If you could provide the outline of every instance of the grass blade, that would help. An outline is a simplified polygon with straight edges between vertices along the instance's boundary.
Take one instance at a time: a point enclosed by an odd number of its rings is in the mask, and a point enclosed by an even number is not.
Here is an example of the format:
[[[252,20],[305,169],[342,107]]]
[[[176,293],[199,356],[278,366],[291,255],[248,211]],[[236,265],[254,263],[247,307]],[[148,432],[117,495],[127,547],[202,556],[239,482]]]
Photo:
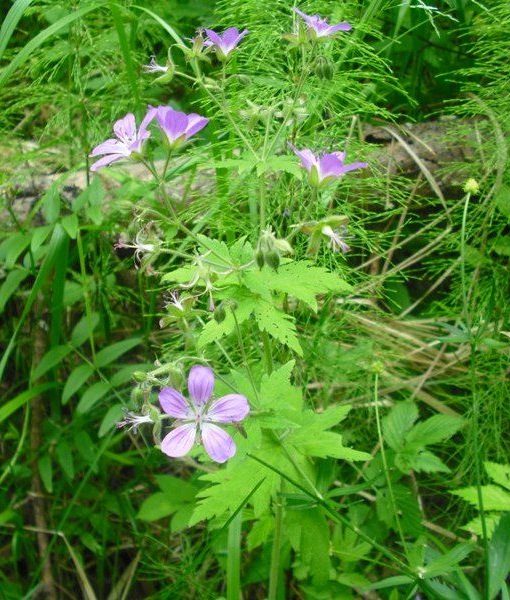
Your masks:
[[[99,7],[95,4],[90,6],[79,9],[60,19],[42,31],[28,42],[0,74],[0,89],[4,86],[18,68],[30,58],[36,49],[55,34],[74,21],[82,17],[86,14]]]
[[[0,60],[1,60],[5,50],[16,27],[23,14],[33,0],[16,0],[4,20],[0,29]]]
[[[58,223],[54,229],[49,245],[47,254],[42,264],[19,320],[9,342],[0,362],[0,382],[2,378],[4,371],[18,335],[42,286],[48,279],[58,256],[64,244],[66,243],[67,235],[64,229]]]

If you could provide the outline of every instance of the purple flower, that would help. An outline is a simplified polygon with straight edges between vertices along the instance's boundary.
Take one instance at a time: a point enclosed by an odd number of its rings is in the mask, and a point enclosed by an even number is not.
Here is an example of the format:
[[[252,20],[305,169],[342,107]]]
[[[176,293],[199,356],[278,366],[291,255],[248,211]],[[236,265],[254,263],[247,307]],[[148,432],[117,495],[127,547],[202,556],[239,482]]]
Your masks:
[[[320,155],[314,155],[310,149],[299,150],[291,145],[292,150],[301,160],[302,166],[308,171],[310,182],[314,185],[319,185],[327,183],[333,179],[338,178],[351,171],[366,167],[367,163],[361,162],[357,162],[349,164],[344,164],[345,152],[336,152]]]
[[[329,25],[326,20],[317,15],[307,15],[294,6],[293,10],[303,19],[307,26],[309,34],[315,38],[327,37],[339,31],[350,31],[353,27],[347,22],[343,22],[333,25]]]
[[[187,454],[195,443],[198,436],[210,458],[216,462],[223,463],[233,456],[236,451],[236,446],[229,434],[214,423],[230,423],[242,421],[249,413],[250,409],[246,398],[239,394],[229,394],[218,399],[211,401],[215,378],[213,372],[210,368],[199,365],[195,365],[190,371],[188,378],[188,390],[191,400],[186,400],[182,394],[173,388],[163,388],[159,395],[159,400],[164,412],[177,420],[178,426],[165,436],[161,443],[161,450],[170,457],[181,457]]]
[[[250,32],[245,28],[241,33],[236,27],[232,27],[219,34],[210,29],[205,29],[205,31],[207,38],[204,42],[205,46],[214,48],[218,54],[219,58],[224,59],[235,49],[244,36]]]
[[[206,118],[194,113],[188,114],[175,110],[168,106],[160,106],[155,108],[151,108],[152,112],[150,119],[156,118],[161,129],[165,134],[170,145],[175,146],[179,145],[200,131],[208,124],[209,120]]]
[[[331,251],[336,252],[340,251],[343,253],[350,251],[350,246],[345,242],[345,238],[347,231],[346,227],[343,225],[341,232],[337,229],[333,229],[330,225],[326,225],[322,227],[321,232],[325,237],[329,239]]]
[[[136,125],[134,114],[129,113],[123,118],[115,122],[113,129],[115,135],[117,139],[111,138],[100,144],[93,149],[90,155],[91,157],[105,155],[93,164],[89,170],[96,171],[101,168],[115,162],[128,157],[132,154],[141,152],[143,143],[151,134],[146,130],[153,117],[149,109],[137,132]]]

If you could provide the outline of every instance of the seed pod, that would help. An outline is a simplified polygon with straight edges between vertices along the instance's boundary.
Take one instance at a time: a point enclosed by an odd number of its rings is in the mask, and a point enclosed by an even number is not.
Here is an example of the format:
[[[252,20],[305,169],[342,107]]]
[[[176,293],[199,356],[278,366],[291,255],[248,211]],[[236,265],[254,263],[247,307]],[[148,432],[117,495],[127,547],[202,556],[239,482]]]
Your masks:
[[[134,406],[139,406],[144,401],[145,397],[145,392],[143,388],[139,386],[137,386],[132,389],[130,396],[131,396],[131,401]]]
[[[261,250],[258,250],[255,255],[255,259],[259,269],[262,269],[265,263],[265,259],[264,254]]]
[[[334,74],[334,69],[332,63],[322,56],[318,56],[315,62],[315,72],[319,77],[324,79],[331,80]]]
[[[277,251],[275,250],[271,250],[265,254],[265,263],[271,268],[275,271],[278,271],[278,268],[280,264],[280,257]]]
[[[225,308],[223,303],[220,303],[215,309],[213,315],[213,317],[217,323],[220,323],[224,321],[226,317],[226,313]]]

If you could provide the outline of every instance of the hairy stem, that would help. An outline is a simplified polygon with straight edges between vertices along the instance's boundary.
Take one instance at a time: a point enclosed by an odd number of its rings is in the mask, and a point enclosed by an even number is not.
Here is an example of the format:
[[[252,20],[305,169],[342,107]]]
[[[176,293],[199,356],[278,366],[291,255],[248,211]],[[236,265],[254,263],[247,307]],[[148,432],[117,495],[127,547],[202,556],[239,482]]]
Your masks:
[[[282,478],[280,481],[280,490],[275,503],[275,525],[270,567],[270,570],[268,600],[277,600],[281,567],[281,556],[282,534],[282,530],[284,511],[283,499],[284,481]]]

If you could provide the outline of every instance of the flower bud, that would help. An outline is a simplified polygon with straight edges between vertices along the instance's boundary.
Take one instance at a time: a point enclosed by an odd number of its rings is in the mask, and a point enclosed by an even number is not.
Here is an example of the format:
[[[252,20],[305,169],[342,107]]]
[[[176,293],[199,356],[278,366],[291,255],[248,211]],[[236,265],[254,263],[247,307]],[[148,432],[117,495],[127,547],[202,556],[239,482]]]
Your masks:
[[[463,191],[466,193],[473,194],[477,194],[479,191],[479,185],[477,181],[473,178],[470,178],[465,181],[463,188]]]
[[[182,366],[179,364],[170,364],[168,370],[168,381],[171,387],[173,387],[177,389],[181,388],[184,382],[184,376]]]
[[[384,371],[384,365],[382,361],[376,360],[371,365],[371,371],[375,374],[381,375]]]
[[[147,373],[146,373],[142,371],[133,371],[132,376],[133,380],[139,383],[144,383],[147,379]]]
[[[135,386],[131,391],[131,401],[134,406],[139,406],[144,401],[145,397],[145,391],[139,386]]]

